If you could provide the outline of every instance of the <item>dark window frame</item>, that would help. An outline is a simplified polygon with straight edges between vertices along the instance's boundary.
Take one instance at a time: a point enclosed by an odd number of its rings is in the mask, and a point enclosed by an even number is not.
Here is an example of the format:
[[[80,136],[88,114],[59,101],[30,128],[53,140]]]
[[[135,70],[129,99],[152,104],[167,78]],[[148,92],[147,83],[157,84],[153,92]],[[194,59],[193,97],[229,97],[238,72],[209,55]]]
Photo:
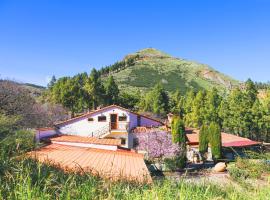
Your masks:
[[[107,117],[105,116],[98,116],[98,122],[106,122],[107,121]],[[102,118],[102,119],[101,120],[101,118]]]
[[[127,116],[119,116],[118,119],[118,121],[124,122],[127,121]],[[123,119],[124,119],[124,120],[123,121]]]
[[[94,120],[94,118],[90,117],[89,119],[88,117],[88,122],[93,122]]]
[[[121,142],[121,145],[126,145],[127,143],[127,138],[120,138]]]

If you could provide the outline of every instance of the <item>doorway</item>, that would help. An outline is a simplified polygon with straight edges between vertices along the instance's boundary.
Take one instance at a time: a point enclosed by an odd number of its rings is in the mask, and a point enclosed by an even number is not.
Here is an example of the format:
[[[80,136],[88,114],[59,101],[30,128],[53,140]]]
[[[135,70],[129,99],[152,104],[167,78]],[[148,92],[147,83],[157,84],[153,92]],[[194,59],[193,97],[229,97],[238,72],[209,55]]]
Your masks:
[[[117,114],[111,114],[110,116],[111,130],[117,129],[118,128],[117,119]]]

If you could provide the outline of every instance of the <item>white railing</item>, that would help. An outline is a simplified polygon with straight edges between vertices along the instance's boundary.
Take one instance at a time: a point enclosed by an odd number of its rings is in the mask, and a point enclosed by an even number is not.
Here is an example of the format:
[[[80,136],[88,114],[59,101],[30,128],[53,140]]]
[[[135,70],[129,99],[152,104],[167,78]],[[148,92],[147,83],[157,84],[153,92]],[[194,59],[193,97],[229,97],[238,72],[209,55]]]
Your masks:
[[[129,122],[110,122],[110,130],[115,130],[128,131],[129,129]]]
[[[105,135],[109,133],[113,130],[118,131],[129,131],[129,122],[111,122],[107,123],[99,129],[94,132],[92,132],[92,133],[87,136],[89,137],[95,137],[100,138]]]

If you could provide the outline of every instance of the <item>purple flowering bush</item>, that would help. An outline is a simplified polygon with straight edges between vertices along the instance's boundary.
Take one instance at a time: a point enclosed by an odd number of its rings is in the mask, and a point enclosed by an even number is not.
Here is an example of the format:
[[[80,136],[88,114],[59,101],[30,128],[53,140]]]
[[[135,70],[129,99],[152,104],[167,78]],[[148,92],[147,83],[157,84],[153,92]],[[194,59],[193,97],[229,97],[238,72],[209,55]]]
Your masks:
[[[172,138],[171,134],[166,131],[157,129],[150,129],[145,132],[134,133],[134,136],[136,140],[137,145],[135,150],[139,150],[148,152],[148,158],[151,159],[159,158],[160,159],[166,158],[170,158],[174,157],[179,154],[180,150],[178,145],[172,143]]]

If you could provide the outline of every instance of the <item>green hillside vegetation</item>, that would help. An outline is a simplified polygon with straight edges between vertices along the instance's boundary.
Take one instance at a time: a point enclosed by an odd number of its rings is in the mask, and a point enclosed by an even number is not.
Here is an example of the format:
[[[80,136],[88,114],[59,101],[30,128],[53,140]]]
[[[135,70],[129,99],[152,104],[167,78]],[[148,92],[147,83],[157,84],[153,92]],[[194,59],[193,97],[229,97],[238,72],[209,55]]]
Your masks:
[[[156,49],[148,48],[126,56],[123,60],[112,65],[101,69],[101,74],[106,77],[108,74],[113,75],[121,90],[133,91],[138,89],[144,92],[158,83],[161,82],[166,90],[171,91],[178,89],[183,93],[184,93],[191,88],[197,91],[203,89],[210,89],[214,87],[221,89],[226,89],[231,88],[236,85],[238,85],[238,81],[235,80],[221,73],[206,65],[173,57]]]

